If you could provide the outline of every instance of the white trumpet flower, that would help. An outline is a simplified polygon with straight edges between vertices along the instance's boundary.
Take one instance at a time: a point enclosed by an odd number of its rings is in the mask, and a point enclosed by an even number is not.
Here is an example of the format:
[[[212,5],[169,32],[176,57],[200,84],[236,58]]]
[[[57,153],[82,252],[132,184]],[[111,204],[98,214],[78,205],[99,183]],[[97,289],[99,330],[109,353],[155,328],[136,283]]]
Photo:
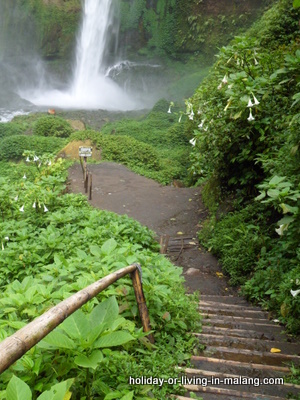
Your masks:
[[[30,160],[28,156],[26,159],[26,162],[30,162]]]
[[[203,128],[204,120],[205,119],[201,120],[201,122],[198,126],[198,128]]]
[[[254,105],[259,105],[260,103],[254,95],[255,94],[251,94],[253,95],[254,103]]]
[[[193,146],[195,146],[196,143],[196,139],[194,138],[189,141],[192,145]]]
[[[300,289],[294,291],[292,290],[289,292],[291,293],[293,297],[295,297],[300,293]]]
[[[36,202],[34,202],[32,206],[34,208],[36,208]]]
[[[24,204],[19,210],[20,212],[24,212]]]
[[[223,85],[224,84],[227,84],[228,82],[228,80],[227,75],[225,75],[222,80]]]
[[[171,113],[171,107],[170,105],[168,110],[167,113]]]
[[[44,206],[44,212],[48,212],[49,211],[45,205]]]
[[[24,174],[23,179],[27,179],[26,174]]]
[[[282,236],[284,231],[288,229],[288,224],[281,224],[278,229],[275,229],[276,233],[280,236]]]
[[[249,118],[248,116],[247,120],[249,121],[253,121],[255,119],[252,114],[252,108],[250,108]]]
[[[247,105],[247,107],[253,107],[254,104],[252,102],[250,97]]]

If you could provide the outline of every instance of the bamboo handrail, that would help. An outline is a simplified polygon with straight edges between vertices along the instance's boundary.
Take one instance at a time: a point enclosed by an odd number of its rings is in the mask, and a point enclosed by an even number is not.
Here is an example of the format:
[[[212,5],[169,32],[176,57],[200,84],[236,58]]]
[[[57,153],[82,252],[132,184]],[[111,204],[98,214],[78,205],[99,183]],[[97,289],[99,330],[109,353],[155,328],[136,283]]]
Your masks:
[[[141,282],[139,272],[140,268],[140,264],[133,264],[116,271],[97,281],[61,302],[10,336],[3,340],[0,344],[0,374],[10,367],[14,362],[20,358],[29,350],[60,324],[69,316],[94,297],[114,282],[128,274],[131,274],[132,281],[144,331],[147,332],[151,331],[150,321]],[[154,338],[152,334],[148,334],[148,338],[151,343],[154,343]]]

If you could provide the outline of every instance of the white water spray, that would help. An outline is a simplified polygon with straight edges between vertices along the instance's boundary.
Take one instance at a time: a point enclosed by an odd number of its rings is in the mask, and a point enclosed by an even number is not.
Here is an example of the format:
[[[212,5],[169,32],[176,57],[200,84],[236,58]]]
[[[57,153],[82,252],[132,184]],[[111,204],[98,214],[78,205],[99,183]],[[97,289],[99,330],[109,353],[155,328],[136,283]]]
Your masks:
[[[85,0],[83,7],[83,16],[81,32],[77,41],[76,58],[76,62],[73,80],[68,90],[62,91],[56,89],[34,90],[20,92],[21,96],[35,104],[41,106],[68,108],[74,108],[95,109],[100,108],[110,110],[128,110],[142,107],[135,103],[124,90],[105,74],[105,67],[104,63],[107,49],[110,29],[113,24],[113,0]]]

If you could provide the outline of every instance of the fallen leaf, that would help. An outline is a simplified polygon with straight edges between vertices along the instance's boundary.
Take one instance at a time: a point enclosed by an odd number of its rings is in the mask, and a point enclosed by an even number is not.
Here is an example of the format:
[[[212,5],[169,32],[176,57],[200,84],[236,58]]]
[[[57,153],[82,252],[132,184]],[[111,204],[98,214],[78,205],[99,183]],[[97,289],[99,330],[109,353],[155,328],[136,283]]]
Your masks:
[[[183,235],[183,232],[180,231],[176,233],[179,235]]]
[[[273,353],[279,353],[282,351],[280,349],[276,348],[271,348],[270,352]]]
[[[162,317],[164,319],[168,321],[171,319],[170,313],[169,312],[165,312]]]
[[[223,278],[224,276],[222,272],[216,272],[216,274],[219,278]]]

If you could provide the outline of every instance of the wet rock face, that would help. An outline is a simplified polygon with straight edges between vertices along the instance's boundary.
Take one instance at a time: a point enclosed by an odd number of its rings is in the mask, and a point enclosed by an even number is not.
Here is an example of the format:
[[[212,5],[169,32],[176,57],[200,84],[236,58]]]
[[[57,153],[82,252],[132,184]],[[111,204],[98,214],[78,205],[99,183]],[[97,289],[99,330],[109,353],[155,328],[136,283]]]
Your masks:
[[[269,0],[237,0],[233,1],[223,0],[218,1],[210,0],[193,0],[188,2],[181,0],[147,0],[145,4],[138,0],[121,0],[120,14],[121,28],[120,46],[139,50],[147,47],[148,52],[162,51],[168,54],[172,54],[206,49],[206,40],[209,45],[215,45],[211,39],[212,35],[215,43],[223,40],[225,30],[234,33],[241,22],[249,25],[259,10]],[[6,22],[0,24],[0,49],[4,42],[8,44],[6,49],[13,48],[16,53],[20,53],[22,48],[28,50],[33,49],[40,53],[43,58],[50,60],[61,60],[71,57],[75,43],[75,38],[81,15],[82,0],[11,0],[0,2],[0,19]],[[14,40],[14,46],[9,44]]]

